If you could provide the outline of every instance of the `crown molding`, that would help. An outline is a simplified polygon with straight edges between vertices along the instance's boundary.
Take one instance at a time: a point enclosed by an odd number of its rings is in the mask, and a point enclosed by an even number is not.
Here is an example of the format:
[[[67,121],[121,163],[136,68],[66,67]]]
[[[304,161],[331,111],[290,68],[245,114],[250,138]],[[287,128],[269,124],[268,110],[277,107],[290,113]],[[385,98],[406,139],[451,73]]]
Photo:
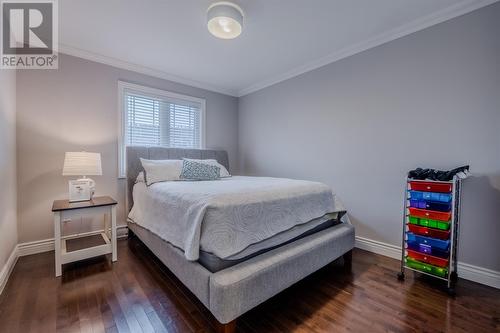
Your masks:
[[[206,83],[188,79],[167,73],[160,70],[132,63],[115,58],[102,55],[60,43],[58,52],[68,55],[119,68],[170,81],[181,84],[227,95],[235,97],[239,97],[236,90],[222,88]]]
[[[238,92],[238,97],[241,97],[281,82],[329,64],[370,49],[405,36],[468,13],[500,1],[498,0],[465,0],[439,11],[416,20],[402,26],[361,42],[342,49],[327,56],[308,63],[282,74],[267,79],[252,85]]]
[[[237,97],[241,97],[305,73],[389,42],[446,21],[500,1],[500,0],[465,0],[439,11],[416,20],[392,30],[345,48],[281,74],[265,79],[239,91],[235,89],[228,89],[170,74],[160,70],[132,63],[115,58],[102,55],[60,43],[59,46],[59,53],[65,54],[127,70],[178,83],[227,95]]]

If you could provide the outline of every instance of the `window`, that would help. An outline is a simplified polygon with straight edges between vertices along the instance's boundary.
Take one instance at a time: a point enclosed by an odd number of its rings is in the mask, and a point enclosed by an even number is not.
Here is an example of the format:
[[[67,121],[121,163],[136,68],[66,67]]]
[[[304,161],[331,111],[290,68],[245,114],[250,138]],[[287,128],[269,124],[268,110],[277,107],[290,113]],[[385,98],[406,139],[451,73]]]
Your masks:
[[[186,148],[204,148],[204,130],[205,100],[197,98],[173,93],[165,91],[141,86],[124,82],[119,82],[119,112],[120,118],[119,177],[125,177],[125,154],[127,146],[156,146]]]

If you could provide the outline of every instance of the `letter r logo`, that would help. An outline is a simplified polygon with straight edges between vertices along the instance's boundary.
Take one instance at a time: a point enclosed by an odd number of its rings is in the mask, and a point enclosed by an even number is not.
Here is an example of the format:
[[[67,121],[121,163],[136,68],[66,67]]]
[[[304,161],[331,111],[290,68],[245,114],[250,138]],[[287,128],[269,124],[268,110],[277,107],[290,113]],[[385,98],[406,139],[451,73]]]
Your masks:
[[[2,4],[2,28],[3,54],[51,54],[53,43],[53,4],[50,2],[18,2],[4,1]]]

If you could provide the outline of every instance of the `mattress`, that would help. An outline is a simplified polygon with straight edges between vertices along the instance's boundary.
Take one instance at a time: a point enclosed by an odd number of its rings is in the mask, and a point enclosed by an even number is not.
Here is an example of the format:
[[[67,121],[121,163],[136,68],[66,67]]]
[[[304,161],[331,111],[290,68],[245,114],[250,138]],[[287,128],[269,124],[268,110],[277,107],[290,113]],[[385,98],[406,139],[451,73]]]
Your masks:
[[[222,259],[211,253],[200,251],[200,255],[198,261],[204,267],[211,272],[217,272],[226,268],[236,265],[249,259],[295,241],[342,223],[340,220],[342,214],[328,214],[323,218],[317,219],[288,231],[282,233],[264,241],[252,245],[237,255],[224,259]],[[315,223],[315,220],[320,220],[319,224]],[[299,234],[295,236],[298,230]]]
[[[336,213],[346,211],[329,187],[321,183],[279,178],[234,176],[226,179],[199,182],[187,181],[164,182],[147,186],[143,183],[136,183],[133,189],[133,199],[134,205],[129,215],[129,220],[154,233],[164,240],[184,251],[187,260],[198,260],[201,251],[212,254],[221,259],[235,260],[247,257],[251,248],[258,248],[258,244],[277,235],[278,241],[265,247],[270,247],[281,244],[326,221],[317,220],[330,213]],[[283,239],[284,232],[290,230],[290,238]],[[295,228],[308,224],[305,228]]]

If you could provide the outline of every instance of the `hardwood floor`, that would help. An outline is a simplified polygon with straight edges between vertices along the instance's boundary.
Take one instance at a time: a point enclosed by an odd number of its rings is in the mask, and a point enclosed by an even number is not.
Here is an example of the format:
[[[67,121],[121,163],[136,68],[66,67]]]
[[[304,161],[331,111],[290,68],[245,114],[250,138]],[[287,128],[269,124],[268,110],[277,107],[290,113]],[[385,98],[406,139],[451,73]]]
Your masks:
[[[197,299],[136,239],[119,241],[119,261],[112,265],[109,258],[101,257],[67,265],[63,269],[63,277],[56,279],[54,275],[54,257],[52,252],[20,258],[0,299],[0,332],[212,332],[215,320]],[[397,282],[398,261],[355,249],[353,255],[352,272],[344,270],[341,261],[329,265],[242,316],[237,322],[237,332],[488,332],[500,332],[500,291],[464,280],[458,282],[456,299],[449,298],[444,290],[432,280],[424,277],[414,278],[410,272],[405,282]]]

